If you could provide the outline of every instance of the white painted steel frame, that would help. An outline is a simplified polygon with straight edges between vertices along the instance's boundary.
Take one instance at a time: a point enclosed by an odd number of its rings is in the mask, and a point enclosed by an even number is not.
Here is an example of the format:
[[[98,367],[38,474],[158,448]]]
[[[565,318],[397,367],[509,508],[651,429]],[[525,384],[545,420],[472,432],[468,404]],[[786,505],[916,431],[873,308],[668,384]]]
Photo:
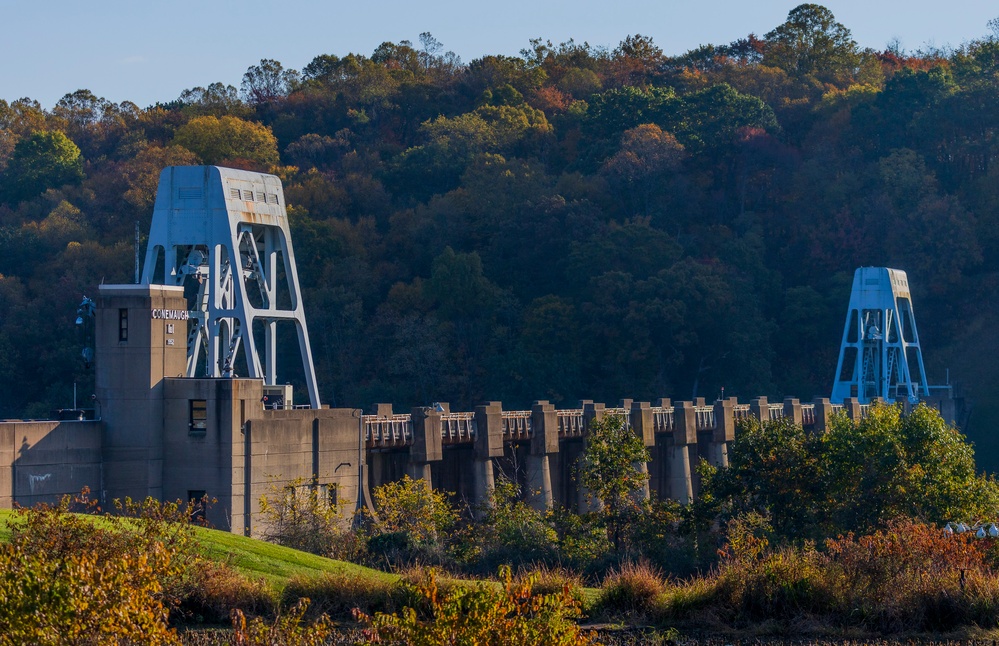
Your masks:
[[[249,377],[263,379],[266,385],[277,385],[277,322],[290,321],[295,324],[311,407],[320,407],[316,378],[281,183],[277,176],[213,166],[168,167],[161,172],[141,283],[150,284],[183,285],[189,276],[198,282],[198,291],[193,300],[189,326],[187,376],[195,377],[202,348],[207,356],[206,377],[235,377],[238,357],[244,357]],[[264,348],[259,348],[253,333],[255,322],[263,325]],[[285,281],[278,280],[283,270]]]
[[[840,405],[847,397],[857,397],[862,405],[876,398],[891,402],[904,398],[913,403],[928,396],[929,392],[907,277],[904,271],[881,267],[864,267],[856,269],[830,401]],[[844,376],[844,364],[852,355],[854,364],[851,369],[847,366],[848,375]],[[914,358],[919,375],[911,375],[910,362]],[[908,331],[904,322],[908,320]]]

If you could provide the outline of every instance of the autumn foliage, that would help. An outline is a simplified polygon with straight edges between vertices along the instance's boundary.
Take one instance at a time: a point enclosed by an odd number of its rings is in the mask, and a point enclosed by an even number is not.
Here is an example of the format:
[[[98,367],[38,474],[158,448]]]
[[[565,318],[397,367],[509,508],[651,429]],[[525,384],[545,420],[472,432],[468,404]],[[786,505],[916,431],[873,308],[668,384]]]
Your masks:
[[[952,50],[866,50],[827,8],[804,3],[766,32],[682,52],[667,52],[645,35],[623,35],[618,47],[533,39],[518,56],[488,55],[464,63],[427,33],[416,42],[386,42],[370,53],[320,52],[298,72],[270,58],[248,66],[245,76],[187,89],[174,100],[150,106],[111,102],[85,90],[71,91],[49,110],[30,99],[0,99],[0,392],[0,417],[42,417],[65,405],[74,381],[87,394],[93,376],[78,358],[84,341],[73,324],[76,305],[100,283],[132,282],[134,224],[147,231],[159,171],[168,164],[218,163],[275,173],[283,182],[323,402],[341,407],[450,401],[456,409],[495,399],[514,410],[542,397],[561,406],[583,398],[645,400],[784,393],[806,400],[828,393],[852,272],[858,265],[891,266],[908,271],[925,352],[963,378],[978,406],[992,405],[986,385],[999,380],[985,353],[997,291],[999,196],[995,188],[996,39],[986,34]]]
[[[502,590],[479,584],[473,588],[458,586],[444,594],[438,587],[437,575],[431,570],[413,589],[418,607],[407,607],[395,614],[357,615],[360,621],[370,626],[368,633],[373,642],[391,644],[423,644],[431,646],[459,643],[470,643],[494,646],[564,646],[593,643],[592,636],[581,630],[573,620],[579,616],[579,606],[568,587],[555,594],[532,594],[532,579],[514,580],[508,567],[500,570]]]
[[[99,521],[69,512],[74,501],[67,497],[59,505],[20,510],[18,521],[12,525],[12,541],[0,545],[0,644],[51,644],[139,642],[154,644],[176,642],[175,632],[168,624],[170,610],[178,605],[191,562],[190,542],[193,538],[186,523],[177,523],[179,506],[145,503],[146,517],[108,516]],[[80,511],[93,510],[93,504],[81,497],[75,501]]]

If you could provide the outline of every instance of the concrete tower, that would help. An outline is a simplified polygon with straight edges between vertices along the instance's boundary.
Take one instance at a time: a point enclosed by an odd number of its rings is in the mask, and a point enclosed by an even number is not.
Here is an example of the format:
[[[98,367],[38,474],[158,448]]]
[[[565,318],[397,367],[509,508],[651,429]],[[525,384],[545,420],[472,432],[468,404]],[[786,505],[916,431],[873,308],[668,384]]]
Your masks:
[[[141,283],[182,286],[193,303],[186,341],[186,376],[262,378],[268,386],[277,385],[278,323],[287,322],[295,326],[311,407],[318,408],[320,403],[281,183],[274,175],[211,166],[165,167],[160,177]]]
[[[104,423],[102,496],[104,500],[131,498],[141,501],[148,496],[161,497],[163,469],[164,377],[183,375],[186,362],[185,342],[188,311],[182,288],[156,285],[100,285],[95,314],[95,404]]]
[[[864,267],[856,269],[831,398],[832,403],[842,403],[847,397],[857,397],[861,403],[868,403],[876,397],[890,402],[905,400],[912,402],[930,396],[925,373],[906,274],[900,270],[876,267]]]

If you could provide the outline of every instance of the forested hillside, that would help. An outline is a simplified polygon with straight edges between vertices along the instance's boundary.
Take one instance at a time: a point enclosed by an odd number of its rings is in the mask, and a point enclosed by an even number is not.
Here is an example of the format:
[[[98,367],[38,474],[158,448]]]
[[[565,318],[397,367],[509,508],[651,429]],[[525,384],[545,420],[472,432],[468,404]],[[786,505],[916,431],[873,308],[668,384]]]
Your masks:
[[[949,51],[865,51],[821,5],[801,5],[770,32],[671,56],[646,37],[629,35],[614,49],[535,40],[517,57],[491,56],[463,63],[427,33],[417,42],[384,43],[371,54],[319,54],[298,73],[270,59],[249,68],[238,89],[230,78],[149,108],[107,102],[84,89],[68,94],[50,111],[28,98],[0,104],[0,417],[40,416],[71,403],[73,381],[89,394],[93,377],[80,358],[84,332],[74,324],[76,306],[102,282],[132,282],[134,222],[148,232],[158,172],[166,165],[206,163],[273,172],[283,179],[322,397],[334,407],[394,402],[401,408],[441,399],[463,409],[485,398],[523,407],[539,397],[564,405],[583,397],[601,400],[734,396],[828,396],[854,268],[882,264],[907,270],[931,382],[943,382],[946,367],[976,404],[971,431],[987,467],[992,417],[999,414],[996,365],[999,228],[999,36],[984,36]]]

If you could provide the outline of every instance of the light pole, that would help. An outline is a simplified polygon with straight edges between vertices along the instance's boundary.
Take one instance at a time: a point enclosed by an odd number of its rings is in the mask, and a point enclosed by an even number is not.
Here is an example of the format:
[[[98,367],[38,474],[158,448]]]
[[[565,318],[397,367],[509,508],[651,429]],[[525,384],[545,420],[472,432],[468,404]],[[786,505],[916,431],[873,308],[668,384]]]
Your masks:
[[[358,442],[357,455],[358,475],[356,499],[357,499],[353,523],[355,529],[363,527],[364,505],[364,470],[365,462],[363,453],[364,445],[364,428],[363,409],[353,409],[352,414],[358,418]]]

